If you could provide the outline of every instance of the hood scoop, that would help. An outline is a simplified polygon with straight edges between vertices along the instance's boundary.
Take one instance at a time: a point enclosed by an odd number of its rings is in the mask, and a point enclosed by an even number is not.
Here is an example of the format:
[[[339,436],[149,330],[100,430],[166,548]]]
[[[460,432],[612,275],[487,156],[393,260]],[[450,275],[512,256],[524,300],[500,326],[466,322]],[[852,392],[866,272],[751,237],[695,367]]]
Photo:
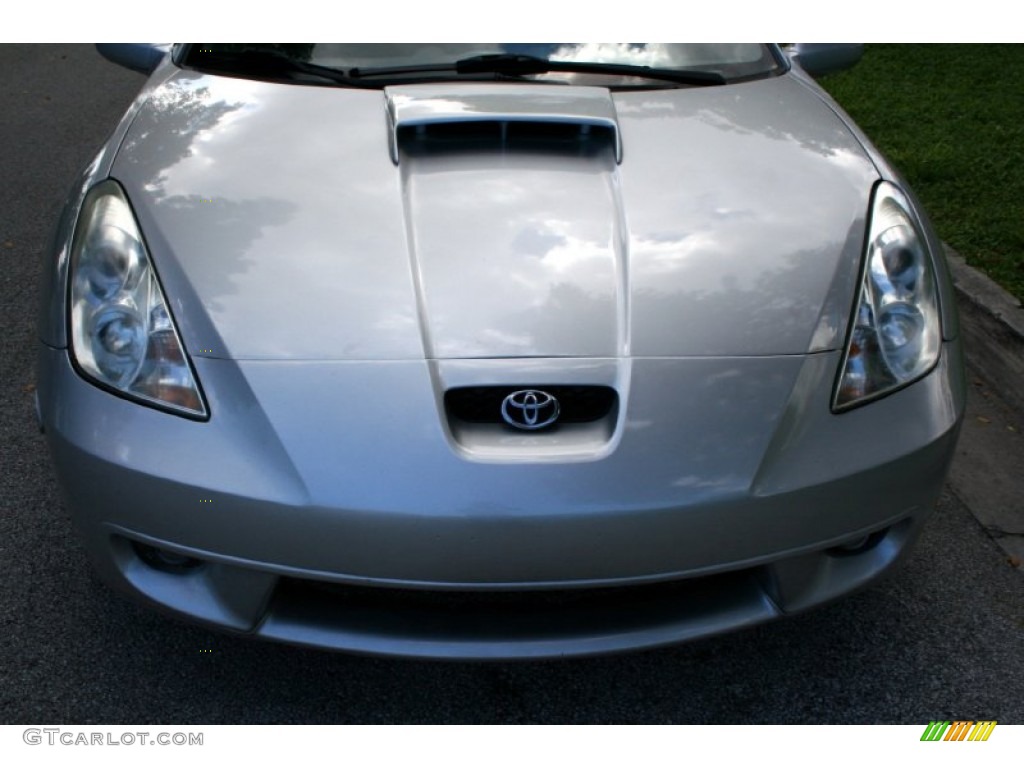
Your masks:
[[[519,149],[589,155],[611,146],[617,163],[621,162],[622,148],[614,106],[609,91],[603,88],[550,85],[488,85],[442,83],[426,85],[396,86],[386,88],[391,158],[398,165],[401,153],[420,154],[474,149],[509,151]]]
[[[498,121],[480,120],[403,126],[396,131],[396,140],[399,154],[418,156],[448,152],[485,151],[514,152],[518,151],[547,152],[585,156],[591,156],[615,147],[616,132],[611,127],[583,123],[541,122],[517,120]]]

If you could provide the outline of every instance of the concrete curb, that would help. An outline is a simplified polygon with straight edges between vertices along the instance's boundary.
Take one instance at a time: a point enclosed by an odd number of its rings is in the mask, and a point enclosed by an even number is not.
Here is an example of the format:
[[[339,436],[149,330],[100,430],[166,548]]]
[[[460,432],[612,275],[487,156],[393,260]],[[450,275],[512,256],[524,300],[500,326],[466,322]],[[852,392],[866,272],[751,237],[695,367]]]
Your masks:
[[[1024,561],[1024,499],[1020,492],[1020,469],[1024,464],[1024,310],[1020,302],[986,276],[968,265],[955,251],[945,246],[960,311],[960,325],[969,372],[967,411],[949,478],[949,487],[1006,554],[1010,565],[1019,569]]]
[[[961,319],[961,330],[969,363],[999,394],[1002,399],[1019,413],[1024,413],[1024,309],[1019,301],[981,272],[967,265],[963,258],[946,244],[945,249],[957,296]]]

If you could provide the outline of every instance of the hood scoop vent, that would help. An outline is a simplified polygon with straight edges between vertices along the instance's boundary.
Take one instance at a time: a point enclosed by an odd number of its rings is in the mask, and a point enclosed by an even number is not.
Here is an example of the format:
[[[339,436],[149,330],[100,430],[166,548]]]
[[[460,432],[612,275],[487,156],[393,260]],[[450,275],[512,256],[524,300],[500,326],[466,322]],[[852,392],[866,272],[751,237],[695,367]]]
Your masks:
[[[512,151],[519,149],[588,155],[612,148],[617,162],[621,162],[621,143],[614,106],[608,89],[552,85],[528,85],[439,83],[427,85],[397,86],[386,88],[391,154],[393,161],[398,165],[401,153],[417,154],[471,150],[491,150]]]
[[[576,123],[509,121],[464,121],[403,126],[397,132],[397,142],[401,153],[413,155],[468,151],[513,151],[552,152],[589,156],[615,145],[615,130],[607,126]]]

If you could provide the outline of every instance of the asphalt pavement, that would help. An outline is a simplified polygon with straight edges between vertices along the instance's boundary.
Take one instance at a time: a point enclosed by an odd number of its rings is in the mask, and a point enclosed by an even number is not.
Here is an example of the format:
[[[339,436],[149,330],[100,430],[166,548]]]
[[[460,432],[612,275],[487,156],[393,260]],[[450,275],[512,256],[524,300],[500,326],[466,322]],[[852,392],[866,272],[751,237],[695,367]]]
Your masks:
[[[953,478],[913,554],[891,578],[827,607],[755,629],[668,649],[595,659],[509,664],[467,664],[388,660],[312,651],[241,639],[177,622],[125,601],[95,580],[63,509],[43,438],[36,429],[32,405],[38,272],[59,207],[78,169],[88,162],[143,83],[142,77],[104,61],[90,46],[2,46],[0,53],[0,402],[0,723],[63,723],[925,723],[945,719],[993,719],[1003,723],[1024,723],[1024,575],[994,540],[992,527],[967,508],[1020,504],[1024,482],[1016,464],[1024,424],[982,378],[972,377],[972,406]],[[967,460],[989,468],[978,482]],[[1005,497],[985,496],[985,486],[999,485]]]

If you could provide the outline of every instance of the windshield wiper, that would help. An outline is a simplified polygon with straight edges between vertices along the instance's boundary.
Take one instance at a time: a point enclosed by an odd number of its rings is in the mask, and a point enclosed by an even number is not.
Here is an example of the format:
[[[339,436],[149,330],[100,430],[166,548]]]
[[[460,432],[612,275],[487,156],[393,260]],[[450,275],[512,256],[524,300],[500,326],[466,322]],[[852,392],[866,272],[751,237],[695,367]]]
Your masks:
[[[201,68],[224,72],[261,77],[295,79],[295,75],[308,75],[339,84],[365,87],[365,83],[355,83],[341,70],[330,67],[318,65],[292,58],[286,55],[268,50],[248,49],[239,51],[193,54],[189,56],[188,63]]]
[[[533,56],[517,54],[484,54],[446,63],[367,68],[352,68],[347,75],[353,79],[368,77],[387,76],[453,71],[458,74],[489,74],[519,76],[557,72],[591,74],[607,74],[654,79],[695,86],[723,85],[727,80],[719,73],[710,71],[678,70],[640,65],[588,62],[555,61]]]

